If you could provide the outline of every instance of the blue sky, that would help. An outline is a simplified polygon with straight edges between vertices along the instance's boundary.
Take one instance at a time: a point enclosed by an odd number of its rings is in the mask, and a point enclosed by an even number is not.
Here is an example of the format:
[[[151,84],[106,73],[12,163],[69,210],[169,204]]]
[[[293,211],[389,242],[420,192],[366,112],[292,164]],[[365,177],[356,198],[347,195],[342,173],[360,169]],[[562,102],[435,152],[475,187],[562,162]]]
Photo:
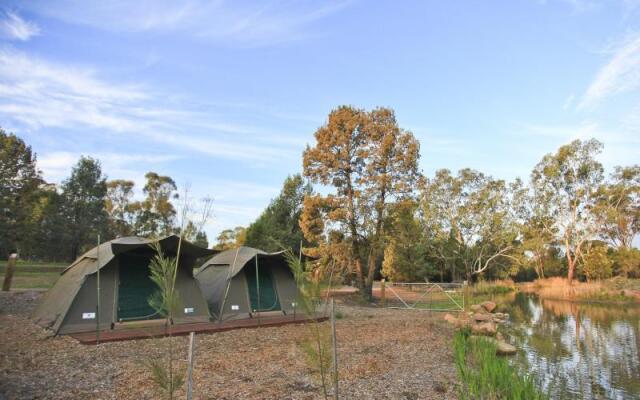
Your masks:
[[[401,127],[413,131],[421,142],[421,166],[428,175],[437,169],[472,167],[501,178],[526,177],[539,158],[573,139],[594,137],[606,143],[601,159],[607,168],[640,162],[640,0],[370,1],[121,1],[99,2],[51,0],[7,1],[0,8],[0,126],[23,137],[36,151],[45,177],[52,182],[62,181],[81,154],[100,158],[108,178],[132,179],[142,188],[144,173],[151,170],[172,176],[181,187],[189,183],[194,198],[214,197],[214,217],[206,228],[210,237],[222,229],[250,223],[277,193],[285,176],[301,171],[301,152],[332,108],[345,103],[365,108],[384,106],[395,108]]]

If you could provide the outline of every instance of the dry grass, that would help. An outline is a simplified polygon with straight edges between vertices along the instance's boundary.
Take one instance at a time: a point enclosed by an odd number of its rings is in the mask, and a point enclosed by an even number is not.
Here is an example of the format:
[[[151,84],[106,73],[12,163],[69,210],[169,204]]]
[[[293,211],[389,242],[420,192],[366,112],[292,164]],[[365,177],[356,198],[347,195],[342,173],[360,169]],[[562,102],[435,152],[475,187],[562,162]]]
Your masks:
[[[520,289],[526,292],[532,292],[538,294],[541,298],[548,299],[589,301],[634,301],[634,296],[633,291],[622,289],[620,287],[619,279],[600,281],[582,282],[574,281],[570,284],[566,278],[558,277],[539,279],[532,283],[528,284],[522,285]]]

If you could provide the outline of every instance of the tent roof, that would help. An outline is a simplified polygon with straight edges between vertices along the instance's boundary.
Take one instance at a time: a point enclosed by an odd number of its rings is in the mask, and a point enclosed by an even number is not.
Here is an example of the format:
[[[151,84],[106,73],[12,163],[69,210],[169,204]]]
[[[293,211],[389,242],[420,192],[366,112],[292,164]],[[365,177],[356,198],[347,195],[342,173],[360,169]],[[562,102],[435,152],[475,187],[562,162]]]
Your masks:
[[[241,247],[224,251],[207,260],[200,268],[196,274],[196,276],[201,272],[207,268],[214,265],[228,265],[232,267],[228,278],[230,279],[237,275],[250,260],[257,256],[259,259],[266,258],[280,258],[284,259],[284,255],[285,251],[270,253],[265,252],[261,250],[245,246],[241,246]]]
[[[180,238],[176,235],[170,235],[160,239],[150,239],[133,236],[118,238],[112,240],[101,244],[93,248],[81,256],[61,273],[64,274],[85,259],[92,259],[100,262],[92,263],[93,267],[85,271],[85,275],[93,273],[107,265],[113,258],[116,255],[139,248],[147,247],[155,242],[159,243],[163,251],[170,253],[176,253]],[[193,244],[185,240],[182,240],[180,254],[190,256],[197,258],[216,254],[219,251],[206,249]]]

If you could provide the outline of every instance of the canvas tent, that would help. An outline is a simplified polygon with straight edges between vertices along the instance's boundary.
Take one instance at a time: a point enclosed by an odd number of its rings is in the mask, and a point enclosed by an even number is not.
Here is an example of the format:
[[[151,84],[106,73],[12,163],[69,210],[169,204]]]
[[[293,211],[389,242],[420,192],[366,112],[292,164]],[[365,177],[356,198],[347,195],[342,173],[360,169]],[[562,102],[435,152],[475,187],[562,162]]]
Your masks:
[[[91,331],[97,328],[97,314],[99,315],[101,330],[113,328],[116,323],[122,322],[163,318],[148,304],[148,298],[157,289],[149,276],[149,263],[156,253],[150,245],[158,241],[165,256],[175,256],[180,237],[173,235],[157,240],[151,240],[138,237],[125,237],[106,242],[90,250],[65,269],[56,283],[44,296],[35,311],[33,317],[36,322],[44,327],[50,328],[57,334]],[[216,252],[195,245],[183,240],[180,249],[180,258],[176,286],[180,300],[180,313],[174,317],[174,323],[209,321],[209,316],[207,304],[193,275],[194,264],[197,258],[209,256]],[[98,270],[100,275],[100,311],[96,314],[98,302],[97,288]]]
[[[208,303],[211,315],[219,320],[253,317],[257,313],[273,312],[287,314],[294,311],[298,292],[294,277],[287,264],[283,252],[269,253],[250,247],[242,247],[222,252],[208,260],[198,271],[195,276]]]

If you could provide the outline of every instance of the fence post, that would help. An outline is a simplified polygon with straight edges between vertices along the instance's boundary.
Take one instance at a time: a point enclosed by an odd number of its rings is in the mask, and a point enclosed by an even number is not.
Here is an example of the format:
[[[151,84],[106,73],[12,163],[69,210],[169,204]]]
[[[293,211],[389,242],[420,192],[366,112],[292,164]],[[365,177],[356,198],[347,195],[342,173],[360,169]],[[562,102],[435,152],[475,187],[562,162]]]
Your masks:
[[[386,282],[384,278],[381,281],[381,301],[382,307],[385,307],[386,303],[385,287]]]
[[[190,332],[189,340],[188,357],[187,385],[187,392],[186,399],[191,400],[193,391],[192,386],[192,379],[194,359],[195,336],[195,332]]]
[[[8,291],[10,290],[15,269],[18,255],[17,253],[13,253],[9,256],[8,260],[4,278],[2,290],[4,291]]]
[[[335,309],[335,300],[332,296],[331,301],[331,324],[332,334],[333,356],[333,362],[334,384],[334,394],[335,400],[338,400],[339,397],[338,392],[338,385],[339,381],[338,376],[338,362],[337,341],[336,332]]]

